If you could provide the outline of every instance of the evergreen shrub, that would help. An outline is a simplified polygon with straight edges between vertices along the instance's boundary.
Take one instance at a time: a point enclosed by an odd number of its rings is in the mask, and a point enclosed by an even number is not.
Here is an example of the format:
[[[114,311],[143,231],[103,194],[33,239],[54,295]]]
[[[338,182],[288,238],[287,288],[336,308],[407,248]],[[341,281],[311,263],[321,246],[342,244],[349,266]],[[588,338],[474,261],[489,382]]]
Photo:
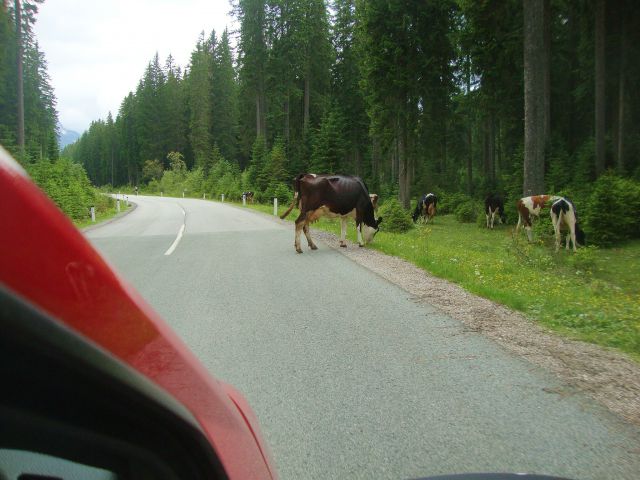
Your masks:
[[[477,220],[477,213],[479,210],[478,205],[475,201],[471,200],[467,200],[456,207],[455,212],[455,216],[458,221],[462,223],[475,223]]]
[[[592,242],[600,246],[609,246],[624,240],[640,237],[640,182],[616,176],[612,173],[603,174],[593,185],[592,191],[582,217],[584,224],[584,229],[587,234],[587,242]],[[579,220],[581,212],[578,208]]]
[[[465,194],[460,192],[455,192],[457,193],[439,194],[435,193],[438,197],[437,212],[439,214],[454,214],[460,205],[472,201],[471,197]],[[475,220],[475,215],[473,221]]]
[[[404,233],[413,228],[413,222],[410,215],[400,204],[396,198],[390,198],[380,207],[378,216],[383,217],[383,222],[381,225],[381,230],[394,233]]]
[[[89,218],[91,206],[103,205],[113,203],[110,199],[104,200],[91,185],[84,168],[68,159],[62,158],[52,162],[45,160],[28,165],[27,170],[33,180],[56,204],[65,214],[74,220],[81,220]]]

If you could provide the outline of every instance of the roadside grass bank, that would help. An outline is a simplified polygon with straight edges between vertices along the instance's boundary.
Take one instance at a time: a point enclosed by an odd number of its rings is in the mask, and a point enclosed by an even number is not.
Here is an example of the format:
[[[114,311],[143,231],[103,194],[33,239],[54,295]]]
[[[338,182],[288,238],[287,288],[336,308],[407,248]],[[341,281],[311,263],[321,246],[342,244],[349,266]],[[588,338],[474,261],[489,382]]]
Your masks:
[[[96,209],[96,221],[92,223],[91,219],[73,220],[75,226],[80,229],[86,228],[91,226],[95,226],[101,223],[111,219],[117,215],[125,212],[132,208],[132,205],[126,206],[125,202],[121,202],[121,210],[122,211],[118,212],[115,206],[110,206],[103,209]]]
[[[427,226],[419,226],[403,234],[384,232],[384,221],[380,232],[369,247],[404,259],[437,276],[455,282],[471,292],[522,312],[539,323],[572,338],[619,349],[640,361],[640,241],[631,241],[615,248],[599,249],[594,247],[580,248],[577,253],[567,252],[562,248],[556,255],[549,225],[542,221],[535,234],[536,241],[530,245],[523,234],[514,238],[513,233],[514,225],[498,226],[492,231],[470,223],[459,223],[452,215],[436,217],[435,222]],[[313,227],[339,235],[341,223],[337,220],[321,219]],[[247,204],[249,208],[273,215],[273,205]],[[353,241],[356,237],[354,223],[349,221],[348,238]],[[294,221],[298,214],[294,209],[286,219]],[[279,207],[279,214],[286,210],[286,205]]]

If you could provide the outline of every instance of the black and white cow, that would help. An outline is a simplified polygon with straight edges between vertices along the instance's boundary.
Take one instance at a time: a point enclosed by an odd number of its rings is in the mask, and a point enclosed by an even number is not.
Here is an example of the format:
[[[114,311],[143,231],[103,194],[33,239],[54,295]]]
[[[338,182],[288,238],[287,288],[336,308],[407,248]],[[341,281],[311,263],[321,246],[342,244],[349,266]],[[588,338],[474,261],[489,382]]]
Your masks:
[[[372,199],[365,184],[359,177],[344,175],[310,174],[300,174],[294,178],[294,198],[288,210],[279,217],[284,219],[291,211],[297,203],[301,213],[295,221],[295,250],[299,253],[303,253],[300,244],[300,234],[304,231],[309,247],[313,250],[317,249],[310,235],[309,224],[324,216],[342,219],[341,238],[341,246],[345,246],[346,226],[346,218],[355,218],[358,237],[358,243],[361,247],[372,241],[379,228],[382,218],[375,219],[373,202],[377,203],[377,196]]]
[[[506,223],[506,217],[504,213],[504,202],[503,198],[499,195],[491,193],[485,198],[485,206],[486,224],[487,228],[493,229],[496,216],[497,216],[500,223]]]
[[[433,219],[436,214],[437,203],[438,199],[436,195],[432,193],[424,194],[421,199],[417,202],[416,208],[412,216],[414,223],[418,221],[421,217],[423,219],[424,223],[428,223],[428,221]]]
[[[247,191],[242,193],[242,197],[243,197],[248,201],[251,203],[253,203],[254,197],[254,192],[250,191]]]
[[[556,252],[559,250],[561,241],[561,231],[565,226],[568,230],[566,238],[566,249],[569,250],[570,245],[570,241],[573,242],[573,249],[575,253],[577,244],[584,245],[586,236],[580,227],[578,221],[577,213],[574,204],[568,199],[563,197],[556,200],[552,203],[550,214],[555,233],[555,248]]]

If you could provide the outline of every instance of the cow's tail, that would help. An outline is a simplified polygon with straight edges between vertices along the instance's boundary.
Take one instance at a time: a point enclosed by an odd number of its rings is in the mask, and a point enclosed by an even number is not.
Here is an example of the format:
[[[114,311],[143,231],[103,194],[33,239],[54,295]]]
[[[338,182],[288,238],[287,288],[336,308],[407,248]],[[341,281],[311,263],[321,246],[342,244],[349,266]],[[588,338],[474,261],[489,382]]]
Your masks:
[[[298,202],[299,198],[300,182],[301,178],[304,177],[304,174],[301,174],[294,178],[293,184],[294,194],[292,202],[288,209],[284,213],[280,215],[280,218],[283,219],[287,217],[293,209]]]

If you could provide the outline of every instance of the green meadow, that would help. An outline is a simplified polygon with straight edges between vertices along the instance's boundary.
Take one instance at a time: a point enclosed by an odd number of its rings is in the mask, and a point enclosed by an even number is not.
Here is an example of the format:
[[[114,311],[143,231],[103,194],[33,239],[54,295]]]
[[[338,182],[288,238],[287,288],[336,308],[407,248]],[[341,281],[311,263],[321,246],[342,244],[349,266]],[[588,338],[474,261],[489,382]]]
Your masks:
[[[600,249],[594,247],[580,248],[576,253],[568,252],[563,248],[555,254],[551,226],[547,219],[542,219],[535,231],[535,242],[529,245],[522,231],[516,238],[513,233],[514,225],[499,225],[492,231],[475,224],[459,223],[452,215],[436,217],[435,222],[426,226],[421,225],[403,234],[384,232],[383,227],[369,248],[402,258],[437,276],[459,284],[469,291],[500,303],[519,311],[543,325],[570,337],[621,350],[640,361],[640,241],[633,241],[614,248]],[[340,235],[340,225],[337,220],[322,219],[313,226]],[[254,209],[273,214],[273,207],[266,205],[250,205]],[[354,242],[356,237],[354,222],[349,223],[348,238]],[[287,219],[293,221],[299,213],[295,209]],[[287,207],[279,207],[280,214]]]

